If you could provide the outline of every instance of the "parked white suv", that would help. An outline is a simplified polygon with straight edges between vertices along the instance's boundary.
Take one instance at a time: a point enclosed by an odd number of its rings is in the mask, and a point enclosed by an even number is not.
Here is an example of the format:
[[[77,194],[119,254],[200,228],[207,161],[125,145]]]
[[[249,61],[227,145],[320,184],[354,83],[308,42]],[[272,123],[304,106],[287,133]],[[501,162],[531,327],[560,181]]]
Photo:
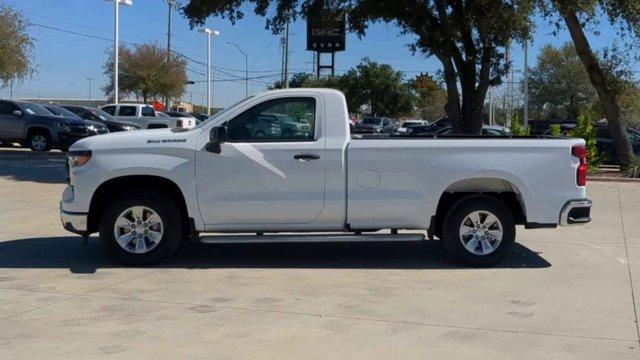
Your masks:
[[[174,118],[166,116],[161,117],[157,115],[153,107],[149,105],[136,103],[120,103],[118,104],[110,104],[102,106],[101,109],[111,115],[117,120],[134,122],[140,124],[144,129],[167,128],[191,128],[195,127],[196,123],[195,119]]]

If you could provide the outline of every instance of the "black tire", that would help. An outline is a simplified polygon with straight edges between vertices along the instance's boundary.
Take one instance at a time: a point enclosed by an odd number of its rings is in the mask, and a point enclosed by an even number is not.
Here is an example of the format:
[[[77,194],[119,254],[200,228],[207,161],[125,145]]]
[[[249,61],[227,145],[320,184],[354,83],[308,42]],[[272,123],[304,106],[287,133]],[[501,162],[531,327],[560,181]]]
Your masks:
[[[150,190],[139,190],[126,193],[106,205],[100,220],[100,240],[104,251],[117,261],[127,265],[148,265],[169,258],[179,246],[183,237],[183,225],[181,211],[170,198],[159,192]],[[124,211],[135,206],[144,206],[156,212],[162,221],[163,227],[163,233],[160,241],[148,252],[139,254],[127,251],[117,243],[115,236],[114,227],[117,219]]]
[[[51,149],[52,143],[51,135],[47,131],[41,130],[34,130],[28,133],[25,145],[29,147],[32,151],[36,151],[41,152],[48,151]],[[40,140],[44,141],[44,145],[36,145],[35,140]]]
[[[503,203],[496,199],[488,196],[480,195],[473,195],[461,199],[452,206],[445,217],[442,232],[442,239],[447,250],[454,258],[468,265],[477,266],[490,266],[499,262],[507,256],[512,250],[515,240],[515,222],[512,213]],[[476,254],[467,249],[463,243],[463,239],[460,235],[460,230],[466,217],[476,211],[487,212],[492,214],[497,217],[502,228],[502,239],[494,250],[484,255]],[[479,237],[476,234],[476,241],[472,244],[479,244],[474,248],[481,249],[483,245],[478,241]],[[486,231],[481,229],[473,231]]]

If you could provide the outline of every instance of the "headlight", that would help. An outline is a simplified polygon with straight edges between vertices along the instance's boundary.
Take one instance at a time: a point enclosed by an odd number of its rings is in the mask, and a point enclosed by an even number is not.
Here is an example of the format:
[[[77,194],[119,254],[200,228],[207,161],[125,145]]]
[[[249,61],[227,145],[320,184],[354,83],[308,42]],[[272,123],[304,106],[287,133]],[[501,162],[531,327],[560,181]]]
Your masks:
[[[67,154],[67,162],[70,168],[82,166],[89,162],[92,156],[92,152],[89,150],[81,150],[77,151],[69,151]]]
[[[135,126],[123,125],[122,128],[126,131],[130,131],[139,129],[139,128]]]
[[[69,131],[71,130],[70,125],[66,123],[62,123],[58,122],[54,124],[56,125],[55,126],[64,130]]]
[[[94,132],[97,130],[96,126],[92,125],[88,125],[87,128],[89,131]]]

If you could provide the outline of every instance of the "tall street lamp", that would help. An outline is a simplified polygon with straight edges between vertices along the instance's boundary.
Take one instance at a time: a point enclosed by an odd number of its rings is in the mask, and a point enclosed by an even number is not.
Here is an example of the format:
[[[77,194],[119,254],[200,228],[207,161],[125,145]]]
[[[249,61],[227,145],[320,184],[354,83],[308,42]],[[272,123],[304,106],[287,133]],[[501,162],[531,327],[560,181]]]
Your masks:
[[[207,28],[203,28],[198,31],[207,35],[207,69],[206,73],[207,81],[206,80],[207,87],[206,92],[207,102],[206,100],[207,106],[207,115],[210,115],[211,101],[211,79],[210,75],[211,63],[211,35],[216,36],[220,35],[219,31]]]
[[[118,81],[119,59],[119,5],[123,5],[132,6],[132,0],[104,0],[109,1],[114,3],[114,69],[113,74],[114,96],[114,101],[117,105],[119,96]]]
[[[237,43],[233,42],[227,42],[227,43],[236,47],[244,57],[245,59],[245,97],[248,97],[248,58],[247,54],[243,51]]]

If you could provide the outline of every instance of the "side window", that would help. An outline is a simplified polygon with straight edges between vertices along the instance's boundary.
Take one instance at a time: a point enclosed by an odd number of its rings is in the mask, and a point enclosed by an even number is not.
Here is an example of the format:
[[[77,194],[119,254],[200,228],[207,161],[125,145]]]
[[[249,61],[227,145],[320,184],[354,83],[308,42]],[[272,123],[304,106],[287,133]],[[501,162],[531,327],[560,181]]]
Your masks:
[[[13,111],[18,110],[19,110],[16,106],[10,103],[6,102],[0,101],[0,115],[13,115]]]
[[[149,106],[146,106],[141,108],[141,116],[156,116],[155,112],[153,108]]]
[[[228,140],[233,141],[313,141],[315,137],[315,118],[316,102],[314,98],[298,97],[300,98],[286,98],[270,100],[254,106],[227,122],[228,132]]]
[[[130,116],[132,117],[136,116],[136,107],[134,106],[120,106],[119,111],[119,116]]]
[[[102,107],[101,109],[111,115],[114,115],[115,113],[115,106],[105,106],[107,107]]]

